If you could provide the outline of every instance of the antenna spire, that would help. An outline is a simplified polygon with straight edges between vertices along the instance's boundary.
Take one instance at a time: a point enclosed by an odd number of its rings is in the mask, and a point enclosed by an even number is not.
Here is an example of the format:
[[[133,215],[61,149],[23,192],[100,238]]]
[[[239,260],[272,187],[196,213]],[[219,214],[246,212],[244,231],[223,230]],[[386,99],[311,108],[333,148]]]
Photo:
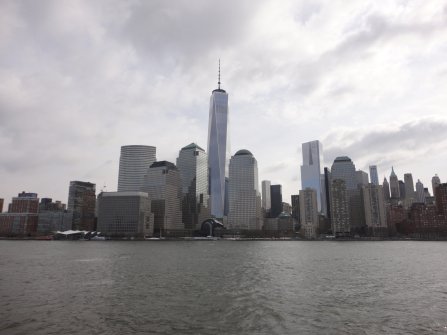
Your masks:
[[[219,62],[218,65],[219,63],[218,68],[218,89],[220,89],[220,83],[221,85],[220,78],[220,60],[219,58]]]

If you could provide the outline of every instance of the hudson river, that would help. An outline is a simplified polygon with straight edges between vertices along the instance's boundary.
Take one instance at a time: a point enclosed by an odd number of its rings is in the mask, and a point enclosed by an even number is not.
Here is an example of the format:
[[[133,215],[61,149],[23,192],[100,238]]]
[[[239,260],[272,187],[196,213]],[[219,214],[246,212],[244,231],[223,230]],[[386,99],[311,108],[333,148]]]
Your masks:
[[[37,241],[0,241],[0,334],[299,334],[447,334],[447,242],[419,242],[413,241],[361,242],[249,241],[143,241],[139,242]]]

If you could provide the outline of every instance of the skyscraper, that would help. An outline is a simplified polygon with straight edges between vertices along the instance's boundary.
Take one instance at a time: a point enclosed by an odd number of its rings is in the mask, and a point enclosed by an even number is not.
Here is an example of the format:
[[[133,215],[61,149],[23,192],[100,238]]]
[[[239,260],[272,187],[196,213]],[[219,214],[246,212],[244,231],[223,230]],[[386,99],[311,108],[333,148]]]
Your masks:
[[[140,192],[144,181],[144,177],[151,164],[156,161],[156,149],[154,146],[140,145],[129,145],[121,147],[118,182],[118,192]]]
[[[375,185],[379,185],[378,173],[377,166],[375,165],[371,165],[370,167],[369,165],[370,176],[370,180],[371,184]]]
[[[92,183],[79,181],[70,181],[69,194],[67,208],[68,206],[68,212],[72,213],[72,230],[85,230],[89,231],[94,230],[95,220],[96,194],[96,185]]]
[[[282,212],[282,186],[280,185],[271,185],[270,189],[271,197],[271,204],[270,217],[275,218]]]
[[[148,193],[151,201],[151,209],[154,214],[154,234],[156,235],[162,232],[166,232],[175,234],[175,231],[183,230],[184,226],[182,222],[181,199],[182,198],[181,183],[181,179],[180,174],[177,168],[173,163],[165,161],[158,161],[151,165],[146,174],[144,183],[143,192]]]
[[[414,201],[415,203],[415,198],[416,198],[415,194],[413,178],[411,173],[405,173],[404,175],[405,195],[405,199],[404,203],[406,208],[409,208]]]
[[[397,201],[399,198],[400,200],[400,190],[398,178],[394,171],[394,169],[392,166],[392,171],[390,175],[390,183],[389,181],[391,194],[391,199]]]
[[[388,182],[385,176],[384,178],[383,185],[384,199],[387,204],[390,200],[390,187]]]
[[[418,179],[418,180],[416,183],[416,201],[420,203],[425,203],[425,197],[424,186],[422,182]]]
[[[231,229],[251,229],[249,230],[261,229],[262,225],[261,195],[259,191],[257,162],[251,152],[243,149],[236,152],[236,154],[231,158],[229,166],[229,203],[228,224]]]
[[[207,155],[205,151],[195,143],[191,143],[180,150],[177,160],[177,167],[181,175],[182,187],[182,206],[183,220],[186,229],[199,229],[202,222],[210,216],[209,211],[208,176]]]
[[[385,205],[383,187],[379,185],[370,184],[362,187],[362,197],[365,214],[365,222],[370,234],[374,236],[385,236],[387,232],[386,212]]]
[[[230,154],[230,148],[227,142],[228,126],[228,95],[225,90],[221,89],[220,84],[220,61],[219,66],[218,88],[212,91],[210,101],[209,118],[208,141],[208,160],[211,215],[217,218],[223,218],[225,214],[225,206],[226,184],[225,178],[228,177],[228,166]]]
[[[300,216],[301,228],[304,232],[305,238],[309,239],[313,239],[317,237],[318,231],[318,221],[317,198],[317,193],[314,189],[310,188],[303,189],[305,190],[300,190],[299,194],[300,212]]]
[[[332,232],[334,236],[349,236],[351,231],[350,217],[349,200],[347,193],[345,180],[341,179],[335,179],[331,181],[330,188],[331,224]]]
[[[262,206],[264,209],[266,214],[268,214],[270,212],[271,206],[271,196],[270,189],[271,183],[269,180],[266,180],[262,181]]]
[[[360,190],[358,186],[356,169],[354,164],[350,158],[346,156],[336,157],[331,168],[331,177],[333,181],[338,180],[342,180],[345,182],[344,186],[346,189],[346,194],[349,205],[349,213],[348,217],[351,226],[350,233],[355,234],[360,233],[365,224],[364,223],[363,205],[361,201]],[[363,177],[359,180],[365,179],[364,174],[359,175]]]
[[[321,168],[320,164],[323,160],[322,153],[323,153],[322,144],[318,140],[307,142],[302,144],[302,150],[303,164],[301,167],[301,187],[303,190],[307,188],[314,189],[317,193],[317,199],[318,211],[320,212],[324,211],[323,208],[323,201],[325,204],[325,199],[323,199],[322,190],[323,189],[322,180],[324,181],[324,177],[322,177]]]
[[[441,183],[439,176],[436,173],[435,176],[432,177],[432,188],[433,194],[435,197],[436,193],[436,191],[437,185],[438,187]]]

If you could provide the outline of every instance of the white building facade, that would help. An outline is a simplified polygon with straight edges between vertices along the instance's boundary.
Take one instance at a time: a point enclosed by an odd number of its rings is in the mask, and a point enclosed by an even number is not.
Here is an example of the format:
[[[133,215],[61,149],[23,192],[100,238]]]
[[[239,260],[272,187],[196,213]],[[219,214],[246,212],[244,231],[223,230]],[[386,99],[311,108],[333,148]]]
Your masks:
[[[154,146],[138,145],[129,145],[121,147],[118,182],[118,192],[136,192],[141,191],[144,181],[144,177],[152,163],[156,162],[156,149]]]
[[[259,191],[257,161],[249,150],[240,150],[230,159],[229,174],[229,202],[228,225],[230,229],[244,229],[257,230],[262,228],[262,220],[261,195]]]

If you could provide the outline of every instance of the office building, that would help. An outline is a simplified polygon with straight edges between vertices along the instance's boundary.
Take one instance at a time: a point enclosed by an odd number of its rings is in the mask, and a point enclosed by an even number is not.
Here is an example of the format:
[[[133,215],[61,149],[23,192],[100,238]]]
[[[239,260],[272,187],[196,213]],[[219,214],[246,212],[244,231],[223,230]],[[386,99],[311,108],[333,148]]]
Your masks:
[[[140,145],[129,145],[121,147],[118,182],[118,192],[140,192],[143,185],[145,175],[151,164],[156,161],[156,149],[154,146]]]
[[[351,232],[349,200],[346,187],[346,182],[342,179],[331,179],[330,190],[331,198],[330,196],[331,214],[331,227],[333,235],[342,237],[345,236],[349,236]]]
[[[370,180],[371,184],[375,185],[379,185],[379,180],[377,166],[375,165],[371,165],[370,167],[369,165],[370,176]]]
[[[418,179],[418,180],[416,183],[416,201],[419,203],[425,203],[425,197],[424,186],[422,182]]]
[[[294,219],[299,223],[300,221],[300,206],[299,195],[291,195],[292,212],[291,214]]]
[[[386,215],[386,211],[383,188],[379,185],[370,184],[368,185],[362,186],[362,197],[365,215],[365,220],[366,226],[368,230],[368,234],[374,236],[386,236],[388,232],[387,228]]]
[[[441,181],[438,175],[436,173],[435,176],[432,177],[432,189],[434,197],[436,195],[436,191],[435,191],[438,185],[439,186],[441,183]]]
[[[221,89],[220,84],[220,63],[219,66],[219,71],[218,88],[212,91],[210,102],[209,117],[208,140],[208,159],[211,215],[217,218],[223,218],[225,214],[226,178],[228,175],[228,167],[230,155],[230,147],[227,139],[228,133],[228,118],[229,114],[228,103],[228,95],[225,90]]]
[[[400,190],[399,181],[397,176],[394,171],[394,169],[392,166],[392,171],[390,175],[390,183],[389,181],[391,196],[391,200],[397,202],[400,198]]]
[[[33,235],[37,232],[38,208],[39,200],[36,193],[31,193],[21,192],[17,197],[13,197],[7,213],[0,213],[0,235],[5,236],[16,236]]]
[[[384,197],[385,202],[390,202],[390,187],[388,182],[385,176],[383,183],[383,187]]]
[[[282,186],[280,185],[271,185],[270,189],[271,199],[271,204],[270,217],[275,218],[282,212],[282,202],[283,204],[282,197]]]
[[[363,186],[365,186],[369,184],[369,180],[368,173],[365,173],[367,172],[361,170],[357,170],[355,173],[356,177],[357,186],[361,188]]]
[[[177,160],[177,167],[180,173],[182,185],[182,217],[186,229],[195,230],[201,228],[201,224],[204,220],[208,219],[210,215],[209,206],[208,181],[208,167],[207,154],[201,147],[194,143],[191,143],[180,150]]]
[[[325,208],[322,207],[325,202],[324,196],[322,191],[323,187],[322,181],[324,181],[324,176],[322,176],[321,167],[321,163],[323,160],[323,155],[322,144],[318,140],[307,142],[302,144],[302,152],[303,164],[301,167],[301,188],[303,189],[310,188],[315,190],[317,194],[318,212],[325,212]]]
[[[166,161],[160,161],[152,164],[145,177],[143,192],[147,192],[151,201],[151,209],[154,216],[154,234],[157,236],[161,234],[166,235],[174,235],[179,234],[184,235],[184,226],[182,222],[182,212],[181,208],[182,198],[182,187],[180,173],[177,168],[173,163]]]
[[[231,158],[229,168],[229,202],[228,225],[230,229],[242,229],[257,230],[262,228],[262,220],[261,195],[259,191],[258,176],[258,169],[256,160],[250,151],[242,149],[236,152],[236,154]]]
[[[300,190],[299,194],[300,208],[300,216],[301,230],[303,231],[305,239],[313,239],[317,238],[319,221],[318,220],[317,193],[314,189],[310,188],[303,189],[305,190]]]
[[[96,185],[92,183],[79,181],[71,181],[69,187],[68,208],[68,212],[72,213],[72,220],[71,229],[76,230],[81,230],[90,231],[95,230],[95,218],[96,196]]]
[[[137,237],[141,238],[153,235],[153,215],[151,212],[151,201],[147,193],[143,192],[101,192],[98,196],[98,230],[104,235],[112,237]]]
[[[271,196],[270,189],[271,183],[269,180],[265,180],[263,181],[262,182],[262,207],[264,210],[267,216],[270,212],[271,206]]]
[[[411,173],[405,173],[404,176],[404,183],[405,189],[404,194],[405,192],[404,205],[407,209],[408,208],[416,201],[416,197],[415,193],[414,186],[413,178]]]

